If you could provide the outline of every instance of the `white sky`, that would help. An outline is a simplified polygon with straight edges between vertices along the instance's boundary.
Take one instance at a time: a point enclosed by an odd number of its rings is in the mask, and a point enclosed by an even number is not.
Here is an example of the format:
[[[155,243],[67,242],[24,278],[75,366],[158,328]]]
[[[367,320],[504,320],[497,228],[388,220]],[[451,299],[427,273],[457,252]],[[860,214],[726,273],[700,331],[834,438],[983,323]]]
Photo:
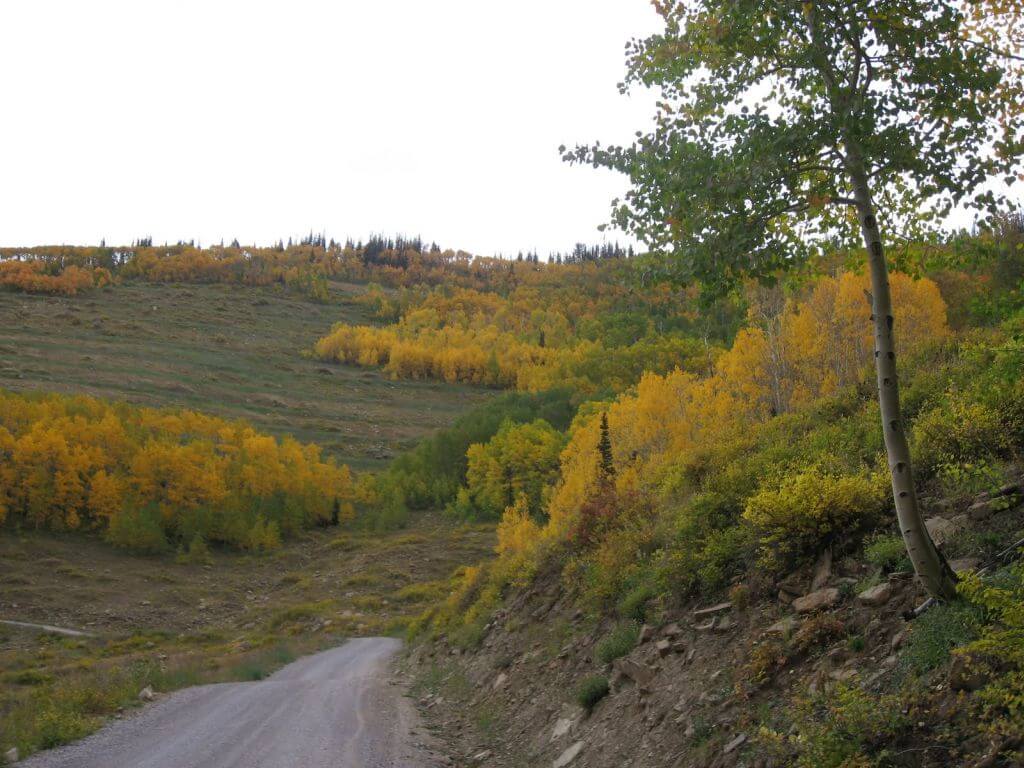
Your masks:
[[[634,130],[648,127],[653,98],[619,95],[616,86],[625,73],[624,43],[658,28],[658,18],[645,0],[441,0],[232,2],[27,0],[0,6],[0,245],[124,243],[148,234],[157,242],[196,238],[204,244],[232,239],[263,244],[315,230],[339,239],[373,232],[419,234],[442,245],[483,254],[567,250],[577,241],[601,242],[596,226],[607,220],[611,199],[626,190],[624,176],[561,162],[556,148],[563,143],[629,141]]]

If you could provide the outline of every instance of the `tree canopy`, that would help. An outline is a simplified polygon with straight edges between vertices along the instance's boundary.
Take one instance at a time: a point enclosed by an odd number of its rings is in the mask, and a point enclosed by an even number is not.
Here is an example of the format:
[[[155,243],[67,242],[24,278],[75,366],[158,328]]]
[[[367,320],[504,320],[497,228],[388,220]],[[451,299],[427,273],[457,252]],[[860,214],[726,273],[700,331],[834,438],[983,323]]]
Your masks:
[[[664,31],[627,46],[628,72],[622,90],[641,84],[661,90],[654,129],[628,146],[581,146],[565,153],[565,158],[628,173],[632,184],[624,199],[614,202],[613,221],[651,246],[656,273],[686,283],[698,281],[711,293],[729,288],[744,274],[766,279],[807,259],[825,244],[856,241],[860,224],[851,213],[854,185],[850,167],[862,164],[874,195],[883,230],[910,236],[941,224],[956,205],[971,208],[986,216],[996,211],[1000,203],[986,180],[1016,181],[1024,131],[1014,118],[1022,103],[1022,63],[1011,47],[1019,31],[1018,3],[989,0],[943,3],[926,0],[856,0],[852,2],[728,0],[654,3],[665,24]]]

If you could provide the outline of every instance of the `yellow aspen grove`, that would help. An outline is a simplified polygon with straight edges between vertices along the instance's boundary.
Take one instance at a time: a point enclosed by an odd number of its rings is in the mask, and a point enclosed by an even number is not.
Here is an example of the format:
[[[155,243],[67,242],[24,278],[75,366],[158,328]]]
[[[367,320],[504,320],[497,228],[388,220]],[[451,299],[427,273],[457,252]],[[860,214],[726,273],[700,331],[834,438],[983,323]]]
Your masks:
[[[13,517],[31,526],[49,529],[94,528],[105,532],[119,545],[157,551],[176,540],[195,538],[263,551],[306,526],[331,520],[336,508],[339,520],[352,516],[353,482],[348,468],[322,458],[318,447],[259,434],[250,426],[192,412],[137,408],[86,397],[20,395],[0,390],[0,517]]]

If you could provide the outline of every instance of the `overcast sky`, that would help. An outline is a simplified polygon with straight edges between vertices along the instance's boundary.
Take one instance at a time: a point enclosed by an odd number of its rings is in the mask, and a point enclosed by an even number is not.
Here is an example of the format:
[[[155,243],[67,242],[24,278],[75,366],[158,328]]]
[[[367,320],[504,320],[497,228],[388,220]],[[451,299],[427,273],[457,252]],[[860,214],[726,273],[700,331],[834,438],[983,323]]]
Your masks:
[[[124,242],[149,234],[158,242],[197,238],[204,244],[232,239],[263,244],[314,230],[340,239],[374,232],[418,234],[447,246],[483,254],[567,250],[577,241],[600,242],[611,199],[625,190],[625,179],[608,171],[568,166],[556,152],[560,143],[629,141],[634,130],[647,127],[653,108],[649,95],[622,97],[615,86],[624,75],[624,43],[657,28],[658,19],[646,0],[443,0],[232,2],[31,0],[0,5],[0,245]]]

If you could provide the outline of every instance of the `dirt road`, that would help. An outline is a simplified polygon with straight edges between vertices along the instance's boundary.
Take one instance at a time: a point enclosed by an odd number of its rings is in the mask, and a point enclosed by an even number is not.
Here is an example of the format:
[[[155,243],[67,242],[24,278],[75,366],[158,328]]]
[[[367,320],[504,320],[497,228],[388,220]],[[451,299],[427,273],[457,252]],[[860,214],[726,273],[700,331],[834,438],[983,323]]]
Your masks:
[[[412,711],[395,687],[388,684],[387,662],[401,644],[391,638],[362,638],[294,662],[262,682],[204,685],[169,694],[132,717],[112,723],[92,736],[74,744],[35,755],[19,764],[19,768],[423,768],[435,764],[413,745],[411,735]]]

